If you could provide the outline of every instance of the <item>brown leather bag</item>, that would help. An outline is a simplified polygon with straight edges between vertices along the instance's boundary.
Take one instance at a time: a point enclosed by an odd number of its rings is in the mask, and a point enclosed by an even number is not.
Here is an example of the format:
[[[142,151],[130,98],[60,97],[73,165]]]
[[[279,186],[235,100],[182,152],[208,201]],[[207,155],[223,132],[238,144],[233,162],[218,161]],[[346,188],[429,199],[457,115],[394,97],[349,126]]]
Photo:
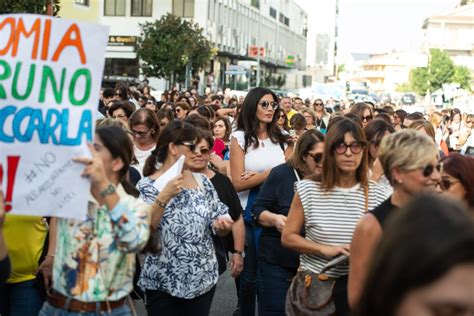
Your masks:
[[[293,280],[287,293],[285,311],[288,316],[308,316],[312,315],[317,316],[325,316],[336,315],[336,310],[332,294],[336,279],[330,277],[323,273],[318,274],[310,272],[299,271]]]

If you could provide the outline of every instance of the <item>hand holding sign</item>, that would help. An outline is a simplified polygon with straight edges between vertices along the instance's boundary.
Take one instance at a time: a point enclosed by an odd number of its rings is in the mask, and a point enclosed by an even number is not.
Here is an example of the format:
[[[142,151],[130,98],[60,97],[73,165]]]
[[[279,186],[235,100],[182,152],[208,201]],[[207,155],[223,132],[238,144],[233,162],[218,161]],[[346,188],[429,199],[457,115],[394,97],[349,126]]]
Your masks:
[[[182,174],[179,174],[179,175],[171,179],[165,186],[161,192],[157,195],[157,199],[158,201],[166,204],[167,203],[175,196],[183,190],[182,186],[183,178],[184,178]]]

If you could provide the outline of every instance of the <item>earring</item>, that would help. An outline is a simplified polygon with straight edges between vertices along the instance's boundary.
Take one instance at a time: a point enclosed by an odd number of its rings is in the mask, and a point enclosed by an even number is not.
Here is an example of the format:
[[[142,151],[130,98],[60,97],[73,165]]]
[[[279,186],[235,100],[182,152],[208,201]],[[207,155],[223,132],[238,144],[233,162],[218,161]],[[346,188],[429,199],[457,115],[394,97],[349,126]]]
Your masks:
[[[404,182],[400,179],[396,181],[400,184],[401,184]]]

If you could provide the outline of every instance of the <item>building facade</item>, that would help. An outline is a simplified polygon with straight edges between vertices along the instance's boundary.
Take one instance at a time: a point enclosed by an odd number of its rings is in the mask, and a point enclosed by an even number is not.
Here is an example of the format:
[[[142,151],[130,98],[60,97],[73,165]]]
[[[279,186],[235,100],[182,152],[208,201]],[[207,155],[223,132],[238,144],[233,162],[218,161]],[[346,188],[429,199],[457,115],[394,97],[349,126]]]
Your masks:
[[[474,3],[470,3],[428,18],[425,21],[423,25],[424,36],[423,45],[423,51],[428,55],[430,49],[437,48],[446,52],[452,59],[455,64],[467,66],[474,72]]]
[[[203,83],[208,76],[214,78],[216,86],[223,88],[230,85],[248,86],[248,82],[255,84],[257,67],[256,62],[260,63],[261,84],[271,85],[276,77],[293,73],[297,69],[304,70],[306,63],[306,33],[307,13],[292,0],[267,1],[263,0],[71,0],[63,5],[59,14],[61,17],[96,22],[110,26],[109,41],[106,53],[105,76],[139,77],[139,62],[136,52],[137,38],[140,34],[140,24],[158,19],[169,13],[185,19],[191,19],[203,28],[206,36],[218,51],[217,55],[200,76]],[[233,75],[228,66],[240,64],[246,69],[249,75]],[[259,58],[252,56],[249,52],[255,45],[264,54]],[[157,82],[157,89],[165,89],[163,82]]]

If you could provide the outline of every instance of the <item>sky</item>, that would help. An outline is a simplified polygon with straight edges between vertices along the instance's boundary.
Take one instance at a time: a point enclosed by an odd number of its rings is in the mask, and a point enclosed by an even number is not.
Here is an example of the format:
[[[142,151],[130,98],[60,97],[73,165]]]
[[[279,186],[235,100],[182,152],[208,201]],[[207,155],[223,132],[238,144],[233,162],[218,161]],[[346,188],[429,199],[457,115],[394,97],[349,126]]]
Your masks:
[[[365,53],[377,53],[390,51],[394,49],[401,50],[416,50],[421,46],[422,36],[422,26],[425,19],[430,16],[437,15],[454,8],[458,5],[460,0],[339,0],[339,52],[343,54],[352,52]],[[309,19],[324,19],[324,15],[318,15],[318,6],[325,5],[336,0],[297,0],[295,1],[309,13]]]

